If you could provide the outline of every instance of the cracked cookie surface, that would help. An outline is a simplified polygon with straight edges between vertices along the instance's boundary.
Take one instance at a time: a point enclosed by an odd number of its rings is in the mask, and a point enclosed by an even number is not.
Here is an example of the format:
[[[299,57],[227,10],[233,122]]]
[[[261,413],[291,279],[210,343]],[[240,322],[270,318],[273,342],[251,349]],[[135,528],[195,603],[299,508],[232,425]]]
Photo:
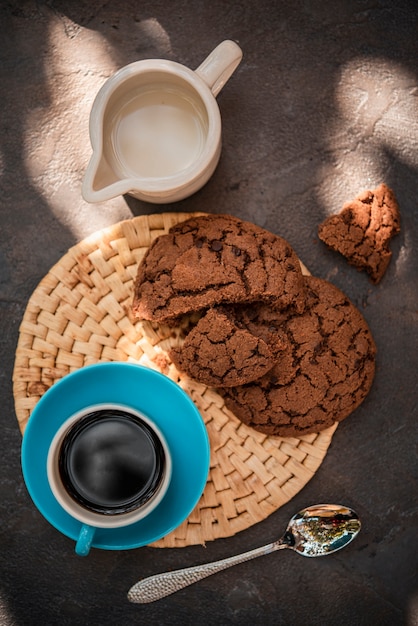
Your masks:
[[[174,320],[187,313],[204,309],[224,303],[252,302],[256,301],[273,302],[282,309],[291,306],[297,311],[303,310],[305,297],[303,276],[297,256],[286,240],[253,224],[228,215],[206,215],[191,218],[171,228],[168,233],[157,238],[150,247],[139,266],[135,282],[132,309],[135,318],[164,322]]]
[[[369,327],[359,311],[340,290],[323,279],[307,276],[307,309],[298,316],[287,311],[279,312],[261,304],[254,305],[246,311],[241,308],[241,315],[247,316],[253,325],[261,324],[276,328],[285,333],[288,339],[288,347],[279,354],[275,366],[266,374],[255,382],[228,389],[217,389],[225,401],[226,406],[243,422],[259,431],[271,435],[287,437],[318,432],[347,417],[363,401],[370,389],[374,377],[376,348]]]
[[[400,232],[400,216],[398,204],[392,190],[383,183],[375,189],[366,191],[350,202],[346,203],[339,214],[328,217],[318,228],[318,236],[327,246],[343,255],[349,263],[361,270],[365,270],[369,275],[373,283],[377,284],[383,276],[389,264],[392,254],[389,248],[391,238]]]
[[[221,309],[210,309],[198,322],[187,336],[182,347],[174,348],[168,354],[178,369],[197,381],[210,386],[219,387],[230,387],[251,382],[261,377],[273,367],[276,361],[275,354],[286,346],[283,341],[279,346],[277,340],[272,351],[263,338],[251,333],[245,328],[237,326],[232,315]]]

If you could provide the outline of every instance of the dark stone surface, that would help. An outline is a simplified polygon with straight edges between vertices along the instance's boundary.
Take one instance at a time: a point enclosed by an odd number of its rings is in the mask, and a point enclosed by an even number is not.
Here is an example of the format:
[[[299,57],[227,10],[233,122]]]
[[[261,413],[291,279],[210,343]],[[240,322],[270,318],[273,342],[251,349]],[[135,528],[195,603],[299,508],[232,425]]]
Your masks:
[[[418,10],[414,0],[324,0],[209,2],[115,0],[111,2],[10,0],[0,3],[1,42],[0,47],[0,214],[1,433],[0,622],[2,626],[151,624],[268,625],[358,625],[411,626],[418,624],[417,385],[418,345],[418,69]],[[19,325],[31,293],[43,276],[71,245],[93,232],[122,219],[164,210],[223,212],[251,220],[287,238],[313,274],[331,280],[349,296],[367,318],[378,347],[377,372],[372,391],[362,406],[338,428],[328,453],[317,474],[295,498],[263,522],[231,538],[185,549],[141,549],[125,552],[94,551],[85,559],[75,556],[73,542],[56,532],[39,514],[29,499],[20,471],[21,438],[15,417],[11,379]],[[127,62],[149,57],[167,57],[196,68],[218,42],[228,38],[238,41],[244,52],[243,62],[218,98],[224,125],[223,155],[214,176],[199,193],[173,206],[153,206],[126,197],[91,206],[81,199],[80,186],[90,154],[87,116],[96,93],[107,77]],[[283,532],[290,515],[306,505],[323,502],[344,502],[357,510],[364,524],[358,539],[343,551],[323,559],[305,559],[289,551],[247,562],[147,607],[128,604],[126,590],[141,577],[223,557],[267,543]],[[378,287],[317,240],[317,225],[363,189],[372,188],[382,181],[393,187],[401,208],[401,234],[392,242],[393,260]]]

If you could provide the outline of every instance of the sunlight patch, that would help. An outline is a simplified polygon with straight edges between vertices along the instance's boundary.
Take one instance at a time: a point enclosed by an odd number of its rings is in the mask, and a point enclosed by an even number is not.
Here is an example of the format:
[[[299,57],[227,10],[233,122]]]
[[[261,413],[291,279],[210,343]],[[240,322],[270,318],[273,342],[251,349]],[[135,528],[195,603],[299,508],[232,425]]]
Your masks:
[[[329,154],[329,162],[323,166],[318,178],[322,181],[318,194],[327,214],[335,213],[340,210],[345,202],[358,195],[361,191],[374,188],[383,182],[389,184],[391,161],[394,156],[412,168],[418,168],[418,90],[416,78],[400,65],[387,59],[359,57],[350,61],[341,69],[335,92],[336,110],[335,118],[329,120],[330,130],[327,149]]]

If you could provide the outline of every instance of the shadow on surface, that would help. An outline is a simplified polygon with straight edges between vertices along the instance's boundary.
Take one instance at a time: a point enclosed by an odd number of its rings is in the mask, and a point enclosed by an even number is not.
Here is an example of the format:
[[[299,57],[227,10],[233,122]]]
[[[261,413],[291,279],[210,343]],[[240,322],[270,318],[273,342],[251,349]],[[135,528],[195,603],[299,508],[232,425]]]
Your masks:
[[[195,68],[218,42],[226,38],[236,39],[244,51],[244,60],[236,76],[218,98],[224,123],[224,150],[217,171],[207,185],[194,196],[174,205],[150,205],[126,196],[125,201],[133,215],[170,211],[229,213],[248,219],[287,237],[312,272],[325,277],[331,275],[359,306],[371,291],[367,280],[319,245],[316,239],[317,224],[330,209],[336,211],[369,177],[367,170],[354,172],[344,157],[370,141],[361,134],[334,134],[341,111],[336,100],[343,68],[359,57],[393,62],[416,80],[417,36],[415,3],[375,2],[370,8],[364,1],[316,2],[195,2],[193,11],[188,3],[179,0],[173,3],[121,1],[103,3],[34,1],[3,3],[0,9],[3,34],[1,46],[2,108],[0,140],[2,176],[1,201],[0,298],[4,378],[3,405],[11,419],[3,425],[3,449],[7,451],[2,473],[1,598],[7,612],[5,626],[39,624],[136,624],[143,615],[158,624],[194,623],[204,612],[212,624],[289,623],[289,609],[279,607],[294,593],[293,580],[304,577],[308,591],[291,623],[298,626],[303,616],[317,614],[312,624],[331,624],[341,608],[340,624],[350,624],[350,615],[362,620],[378,614],[381,624],[402,624],[408,600],[415,593],[413,576],[393,583],[398,588],[392,597],[373,569],[367,582],[358,578],[353,583],[362,593],[357,605],[340,598],[340,605],[323,606],[312,599],[320,595],[319,586],[310,584],[301,564],[291,564],[286,579],[280,577],[281,566],[269,562],[274,578],[262,588],[242,582],[229,590],[227,576],[221,585],[214,580],[191,593],[140,610],[125,603],[125,591],[137,577],[184,566],[204,557],[200,548],[162,551],[146,548],[128,553],[94,552],[85,560],[74,556],[72,542],[58,534],[37,513],[25,492],[20,476],[19,459],[20,439],[13,416],[11,378],[18,326],[27,301],[38,282],[76,240],[67,223],[72,223],[68,207],[57,217],[38,187],[39,178],[27,169],[25,146],[36,131],[36,111],[51,104],[41,51],[47,44],[48,20],[59,18],[69,39],[81,29],[95,30],[106,39],[117,67],[141,58],[163,55]],[[384,174],[396,193],[404,211],[402,236],[394,245],[395,255],[384,288],[372,293],[369,321],[383,344],[391,338],[381,323],[398,296],[397,280],[402,280],[404,311],[411,315],[416,308],[417,261],[412,251],[417,238],[417,168],[411,161],[403,162],[401,153],[381,144],[377,169],[371,178]],[[225,541],[212,544],[206,553],[210,559],[225,555]],[[257,607],[242,604],[241,599],[258,593]],[[227,542],[232,552],[241,548],[241,535]],[[274,537],[272,517],[263,523],[263,529]],[[363,478],[354,471],[352,493]],[[334,189],[327,184],[328,176],[336,176]],[[390,354],[396,359],[397,347],[392,340]],[[341,585],[349,584],[340,568]],[[383,379],[390,377],[388,359]],[[383,309],[379,304],[379,297],[386,301]],[[402,477],[408,468],[399,468]],[[406,376],[400,368],[398,378]],[[415,334],[409,348],[413,351]]]

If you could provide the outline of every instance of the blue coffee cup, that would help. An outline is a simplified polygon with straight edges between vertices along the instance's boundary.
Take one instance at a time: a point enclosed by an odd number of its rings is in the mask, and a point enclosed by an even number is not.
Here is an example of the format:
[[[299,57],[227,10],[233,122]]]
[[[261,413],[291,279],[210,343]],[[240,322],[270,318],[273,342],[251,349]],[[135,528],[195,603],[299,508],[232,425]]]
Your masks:
[[[146,416],[128,406],[108,403],[87,407],[69,418],[58,430],[50,445],[47,460],[47,473],[49,485],[56,499],[65,511],[83,524],[76,544],[76,553],[83,556],[88,554],[98,528],[120,528],[133,524],[147,516],[159,505],[166,493],[170,483],[172,471],[171,453],[162,431]]]
[[[34,503],[46,519],[58,530],[76,542],[76,553],[82,556],[88,555],[91,547],[114,550],[132,549],[154,542],[171,532],[187,518],[197,504],[207,480],[210,453],[207,432],[201,416],[190,397],[174,382],[160,373],[136,364],[113,362],[87,366],[68,375],[53,385],[39,401],[32,413],[24,433],[22,448],[22,469],[26,485]],[[61,447],[66,436],[72,428],[97,410],[123,411],[146,424],[156,435],[164,451],[164,470],[153,493],[141,503],[126,511],[92,511],[69,494],[59,469]]]

